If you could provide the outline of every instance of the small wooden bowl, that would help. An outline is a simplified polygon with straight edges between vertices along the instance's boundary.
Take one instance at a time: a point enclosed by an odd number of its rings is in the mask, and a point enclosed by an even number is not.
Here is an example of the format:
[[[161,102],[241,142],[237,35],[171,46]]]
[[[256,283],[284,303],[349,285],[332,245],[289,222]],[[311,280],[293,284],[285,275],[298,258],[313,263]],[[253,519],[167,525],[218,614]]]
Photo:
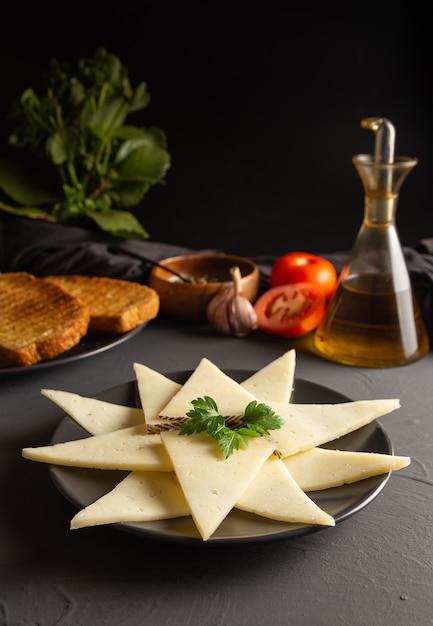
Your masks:
[[[209,302],[222,288],[232,283],[230,269],[235,266],[239,267],[241,275],[241,287],[244,295],[253,303],[258,295],[260,275],[257,265],[249,259],[233,255],[214,253],[198,253],[163,259],[159,264],[169,268],[187,278],[192,278],[196,280],[206,279],[210,282],[194,283],[184,282],[179,278],[160,267],[153,267],[149,279],[149,284],[160,296],[160,312],[171,317],[189,321],[202,322],[206,321],[206,309]]]

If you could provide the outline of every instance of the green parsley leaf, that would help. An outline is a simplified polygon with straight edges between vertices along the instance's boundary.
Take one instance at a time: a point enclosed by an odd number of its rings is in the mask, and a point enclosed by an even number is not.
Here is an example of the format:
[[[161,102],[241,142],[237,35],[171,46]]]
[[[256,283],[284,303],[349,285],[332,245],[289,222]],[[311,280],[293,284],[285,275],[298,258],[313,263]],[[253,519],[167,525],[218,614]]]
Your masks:
[[[219,427],[224,426],[224,418],[219,415],[218,409],[216,404],[212,398],[206,396],[192,401],[194,408],[187,413],[187,417],[191,418],[182,425],[180,434],[188,434],[199,433],[206,430],[212,435],[218,431]]]
[[[235,450],[239,450],[240,447],[248,447],[248,440],[237,431],[229,428],[225,428],[225,432],[220,436],[218,440],[218,444],[222,450],[224,458],[228,458]]]
[[[255,430],[262,435],[268,435],[270,430],[279,429],[283,425],[284,421],[268,406],[263,403],[257,404],[257,401],[252,401],[247,405],[243,420],[247,427],[253,430]]]
[[[186,414],[189,419],[182,424],[179,435],[188,435],[207,431],[212,438],[216,439],[223,453],[224,458],[228,458],[233,452],[241,447],[248,447],[248,437],[257,437],[263,435],[270,435],[269,430],[280,429],[284,422],[269,406],[253,401],[248,404],[245,410],[245,414],[235,428],[230,428],[225,425],[224,417],[220,415],[215,401],[209,395],[202,398],[197,398],[190,403],[195,407]]]

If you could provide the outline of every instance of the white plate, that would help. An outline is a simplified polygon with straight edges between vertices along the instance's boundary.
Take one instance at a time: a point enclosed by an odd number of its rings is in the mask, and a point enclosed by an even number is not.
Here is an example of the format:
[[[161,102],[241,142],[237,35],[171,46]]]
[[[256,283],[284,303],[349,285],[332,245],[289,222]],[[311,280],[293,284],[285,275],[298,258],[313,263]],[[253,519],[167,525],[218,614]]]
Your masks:
[[[232,542],[255,542],[293,538],[319,531],[326,531],[328,527],[280,522],[238,510],[233,509],[211,538],[204,542],[200,536],[191,517],[160,521],[113,524],[115,528],[149,538],[175,542],[188,542],[210,544]],[[50,473],[54,483],[64,496],[80,509],[93,502],[113,488],[125,476],[126,472],[51,466]],[[316,504],[335,518],[337,524],[367,506],[381,491],[390,477],[388,473],[351,484],[308,494]],[[339,439],[338,449],[393,454],[390,440],[379,423],[376,421]],[[351,400],[333,390],[305,380],[296,379],[293,401],[297,403],[338,403]],[[102,400],[132,406],[139,406],[139,399],[135,380],[112,388],[95,397]],[[60,423],[51,440],[51,444],[87,437],[87,433],[70,418],[66,416]],[[251,370],[225,370],[226,374],[240,382],[253,374]],[[168,378],[184,383],[193,371],[167,373]],[[336,448],[332,441],[323,447]]]

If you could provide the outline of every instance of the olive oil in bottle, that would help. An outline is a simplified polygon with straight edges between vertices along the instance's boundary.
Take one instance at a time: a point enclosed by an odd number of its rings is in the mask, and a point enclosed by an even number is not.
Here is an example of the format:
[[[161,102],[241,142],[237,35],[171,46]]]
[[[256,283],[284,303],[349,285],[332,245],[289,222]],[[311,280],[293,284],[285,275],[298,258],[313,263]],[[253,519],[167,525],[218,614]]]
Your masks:
[[[345,364],[366,367],[391,367],[409,364],[423,357],[430,349],[428,337],[411,284],[402,249],[395,226],[395,216],[399,190],[405,178],[418,161],[414,158],[394,157],[394,126],[384,118],[368,118],[362,121],[361,125],[376,132],[375,155],[356,155],[353,161],[363,183],[365,192],[364,219],[347,263],[340,275],[336,290],[329,303],[325,317],[317,329],[314,338],[314,345],[318,353],[326,358]]]
[[[387,277],[368,275],[353,276],[340,284],[330,305],[326,319],[316,332],[315,341],[316,348],[326,357],[345,364],[369,367],[384,367],[404,365],[419,359],[429,351],[428,340],[418,306],[411,288],[401,292],[396,292],[389,289]]]

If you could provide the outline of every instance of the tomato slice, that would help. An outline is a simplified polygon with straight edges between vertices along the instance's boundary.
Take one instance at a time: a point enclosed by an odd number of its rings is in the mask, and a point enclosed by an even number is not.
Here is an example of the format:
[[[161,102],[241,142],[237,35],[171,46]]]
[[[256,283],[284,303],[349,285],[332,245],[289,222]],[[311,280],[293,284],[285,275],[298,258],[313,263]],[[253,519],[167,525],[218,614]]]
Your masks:
[[[308,333],[316,328],[324,316],[326,308],[326,297],[322,288],[310,282],[300,282],[302,283],[289,284],[272,287],[258,298],[254,305],[258,320],[258,327],[265,332],[286,337],[297,337]]]

